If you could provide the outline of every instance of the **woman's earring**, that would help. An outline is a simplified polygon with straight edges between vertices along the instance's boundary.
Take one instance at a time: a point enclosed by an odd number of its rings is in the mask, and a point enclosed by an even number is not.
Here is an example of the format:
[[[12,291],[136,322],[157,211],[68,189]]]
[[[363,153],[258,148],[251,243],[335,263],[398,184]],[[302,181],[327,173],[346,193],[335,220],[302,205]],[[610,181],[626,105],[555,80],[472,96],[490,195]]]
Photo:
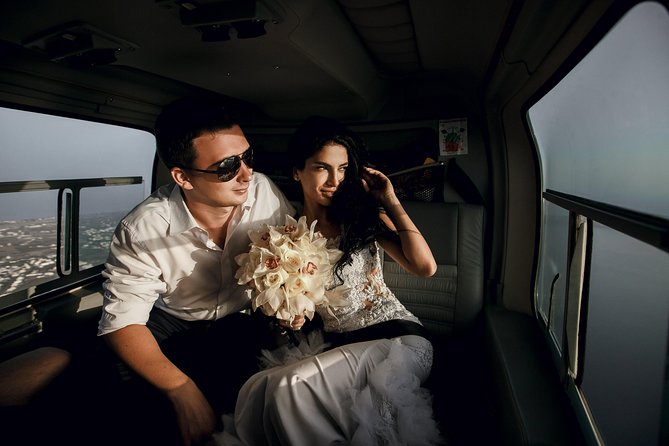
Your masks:
[[[299,182],[300,181],[298,176],[297,175],[293,175],[295,176],[293,177],[296,182]]]

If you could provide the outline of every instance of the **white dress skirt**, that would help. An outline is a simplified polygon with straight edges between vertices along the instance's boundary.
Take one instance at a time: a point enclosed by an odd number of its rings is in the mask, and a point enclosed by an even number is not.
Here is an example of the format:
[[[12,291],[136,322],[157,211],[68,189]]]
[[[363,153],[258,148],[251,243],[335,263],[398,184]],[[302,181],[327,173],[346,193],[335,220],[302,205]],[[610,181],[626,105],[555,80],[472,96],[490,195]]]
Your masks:
[[[216,435],[217,445],[286,445],[302,446],[325,445],[431,445],[444,444],[433,416],[431,393],[420,385],[429,375],[432,357],[432,346],[424,337],[409,335],[390,339],[375,340],[345,345],[286,365],[269,368],[254,375],[245,384],[240,391],[234,416],[224,417],[225,432]]]

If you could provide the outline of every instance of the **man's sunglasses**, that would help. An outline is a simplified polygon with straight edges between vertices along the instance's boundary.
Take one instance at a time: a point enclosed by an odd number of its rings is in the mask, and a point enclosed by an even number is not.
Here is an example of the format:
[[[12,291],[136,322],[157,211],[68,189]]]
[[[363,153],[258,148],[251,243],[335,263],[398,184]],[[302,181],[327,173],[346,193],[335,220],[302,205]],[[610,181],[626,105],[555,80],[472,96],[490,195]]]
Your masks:
[[[240,170],[242,161],[250,169],[252,169],[254,164],[253,155],[253,148],[250,147],[240,155],[236,155],[224,158],[220,163],[216,170],[206,170],[189,167],[177,166],[183,169],[206,173],[210,173],[217,174],[219,181],[223,182],[227,182],[233,179]]]

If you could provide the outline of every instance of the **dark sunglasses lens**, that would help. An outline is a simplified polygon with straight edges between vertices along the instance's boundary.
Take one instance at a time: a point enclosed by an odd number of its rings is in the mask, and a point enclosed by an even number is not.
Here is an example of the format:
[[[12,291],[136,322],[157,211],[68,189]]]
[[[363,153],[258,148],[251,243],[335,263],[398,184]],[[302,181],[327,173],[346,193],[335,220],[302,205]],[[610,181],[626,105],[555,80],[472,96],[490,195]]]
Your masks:
[[[241,161],[239,156],[235,156],[224,159],[219,166],[217,170],[218,174],[218,179],[223,182],[226,182],[231,180],[235,177],[239,170],[241,166]]]
[[[254,166],[254,156],[253,149],[249,147],[242,155],[242,159],[248,168],[253,168]]]
[[[234,156],[226,158],[219,164],[217,171],[219,181],[226,182],[231,180],[238,174],[242,160],[248,168],[253,168],[253,149],[249,147],[245,152],[238,156]]]

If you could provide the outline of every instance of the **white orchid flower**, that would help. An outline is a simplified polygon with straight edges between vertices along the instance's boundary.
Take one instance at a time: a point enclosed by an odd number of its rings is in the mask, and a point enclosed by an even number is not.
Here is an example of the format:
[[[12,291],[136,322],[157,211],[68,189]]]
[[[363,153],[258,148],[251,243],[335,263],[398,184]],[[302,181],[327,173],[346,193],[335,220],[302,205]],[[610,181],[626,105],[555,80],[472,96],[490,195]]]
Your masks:
[[[259,309],[267,315],[291,322],[298,314],[312,319],[317,306],[325,305],[331,313],[331,308],[346,304],[345,296],[348,290],[342,287],[327,290],[325,284],[332,282],[332,269],[343,253],[339,250],[326,247],[328,240],[316,231],[317,220],[307,227],[306,218],[301,216],[298,220],[287,214],[284,226],[271,226],[264,224],[257,230],[247,232],[251,241],[249,251],[234,257],[239,267],[235,275],[239,284],[249,284],[253,311]]]

